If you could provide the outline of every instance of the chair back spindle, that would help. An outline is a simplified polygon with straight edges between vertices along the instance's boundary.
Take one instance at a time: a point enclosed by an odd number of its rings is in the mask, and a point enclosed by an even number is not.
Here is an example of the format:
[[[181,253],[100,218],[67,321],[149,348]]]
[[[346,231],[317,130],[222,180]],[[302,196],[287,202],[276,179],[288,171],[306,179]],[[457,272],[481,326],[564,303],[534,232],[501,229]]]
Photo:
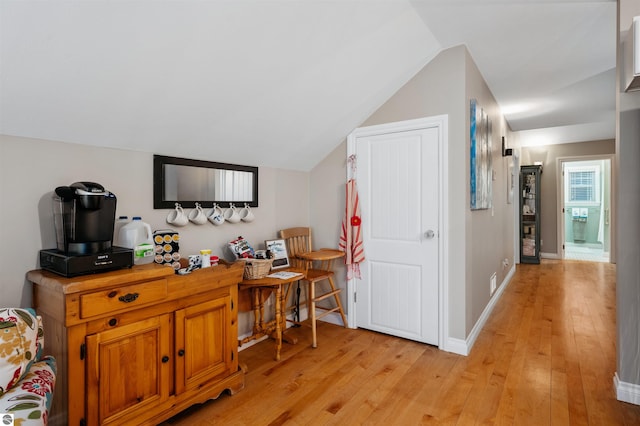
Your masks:
[[[300,254],[307,253],[312,251],[311,238],[311,229],[306,227],[298,227],[296,228],[291,228],[280,231],[280,237],[286,241],[288,254],[290,263],[293,267],[305,270],[306,271],[311,268],[310,262],[299,257]]]

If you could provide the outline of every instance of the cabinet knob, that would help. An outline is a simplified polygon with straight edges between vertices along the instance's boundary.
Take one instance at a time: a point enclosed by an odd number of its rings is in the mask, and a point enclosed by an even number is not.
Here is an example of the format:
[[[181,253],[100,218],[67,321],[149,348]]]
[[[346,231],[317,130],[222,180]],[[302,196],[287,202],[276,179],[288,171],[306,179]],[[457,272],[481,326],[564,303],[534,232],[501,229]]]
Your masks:
[[[178,355],[182,357],[182,355],[183,357],[185,353],[184,349],[180,349],[178,352]]]
[[[165,356],[167,355],[163,356],[161,360],[163,362],[161,363],[166,363],[170,360],[169,356]]]
[[[109,320],[108,324],[113,327],[114,326],[117,324],[117,320],[114,318],[113,318]]]

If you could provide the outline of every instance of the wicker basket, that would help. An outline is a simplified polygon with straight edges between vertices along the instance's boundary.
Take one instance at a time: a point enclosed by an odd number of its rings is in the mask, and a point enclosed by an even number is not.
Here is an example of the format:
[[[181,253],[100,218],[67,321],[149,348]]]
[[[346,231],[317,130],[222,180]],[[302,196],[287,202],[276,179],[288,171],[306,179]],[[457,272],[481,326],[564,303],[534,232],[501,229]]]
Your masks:
[[[270,271],[273,259],[258,259],[251,258],[247,259],[239,259],[245,262],[244,271],[244,279],[250,280],[264,278]]]

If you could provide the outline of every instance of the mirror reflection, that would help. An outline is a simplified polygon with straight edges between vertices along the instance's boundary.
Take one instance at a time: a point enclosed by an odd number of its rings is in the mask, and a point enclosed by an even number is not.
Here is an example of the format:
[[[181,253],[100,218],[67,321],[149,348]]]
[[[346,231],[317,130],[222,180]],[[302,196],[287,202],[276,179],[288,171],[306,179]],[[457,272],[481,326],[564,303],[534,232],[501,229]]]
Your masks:
[[[181,203],[183,207],[193,207],[197,201],[205,208],[217,203],[222,205],[230,203],[246,203],[257,208],[257,168],[253,167],[161,156],[154,155],[154,208],[173,208],[176,202]]]
[[[197,200],[211,200],[231,202],[238,202],[251,199],[253,191],[252,173],[248,172],[233,170],[211,169],[169,164],[164,164],[163,171],[165,180],[163,198],[167,200],[175,200],[179,202]]]

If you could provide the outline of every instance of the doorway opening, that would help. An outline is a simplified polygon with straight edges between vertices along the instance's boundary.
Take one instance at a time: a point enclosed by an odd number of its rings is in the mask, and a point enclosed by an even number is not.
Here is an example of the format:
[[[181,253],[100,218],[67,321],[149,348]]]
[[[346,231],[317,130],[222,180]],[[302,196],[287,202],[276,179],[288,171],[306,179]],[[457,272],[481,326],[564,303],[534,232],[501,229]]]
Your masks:
[[[563,258],[568,259],[603,262],[610,262],[611,237],[611,159],[607,157],[590,157],[586,159],[561,159],[562,180],[561,193],[562,208],[560,221],[562,230],[562,248]]]

